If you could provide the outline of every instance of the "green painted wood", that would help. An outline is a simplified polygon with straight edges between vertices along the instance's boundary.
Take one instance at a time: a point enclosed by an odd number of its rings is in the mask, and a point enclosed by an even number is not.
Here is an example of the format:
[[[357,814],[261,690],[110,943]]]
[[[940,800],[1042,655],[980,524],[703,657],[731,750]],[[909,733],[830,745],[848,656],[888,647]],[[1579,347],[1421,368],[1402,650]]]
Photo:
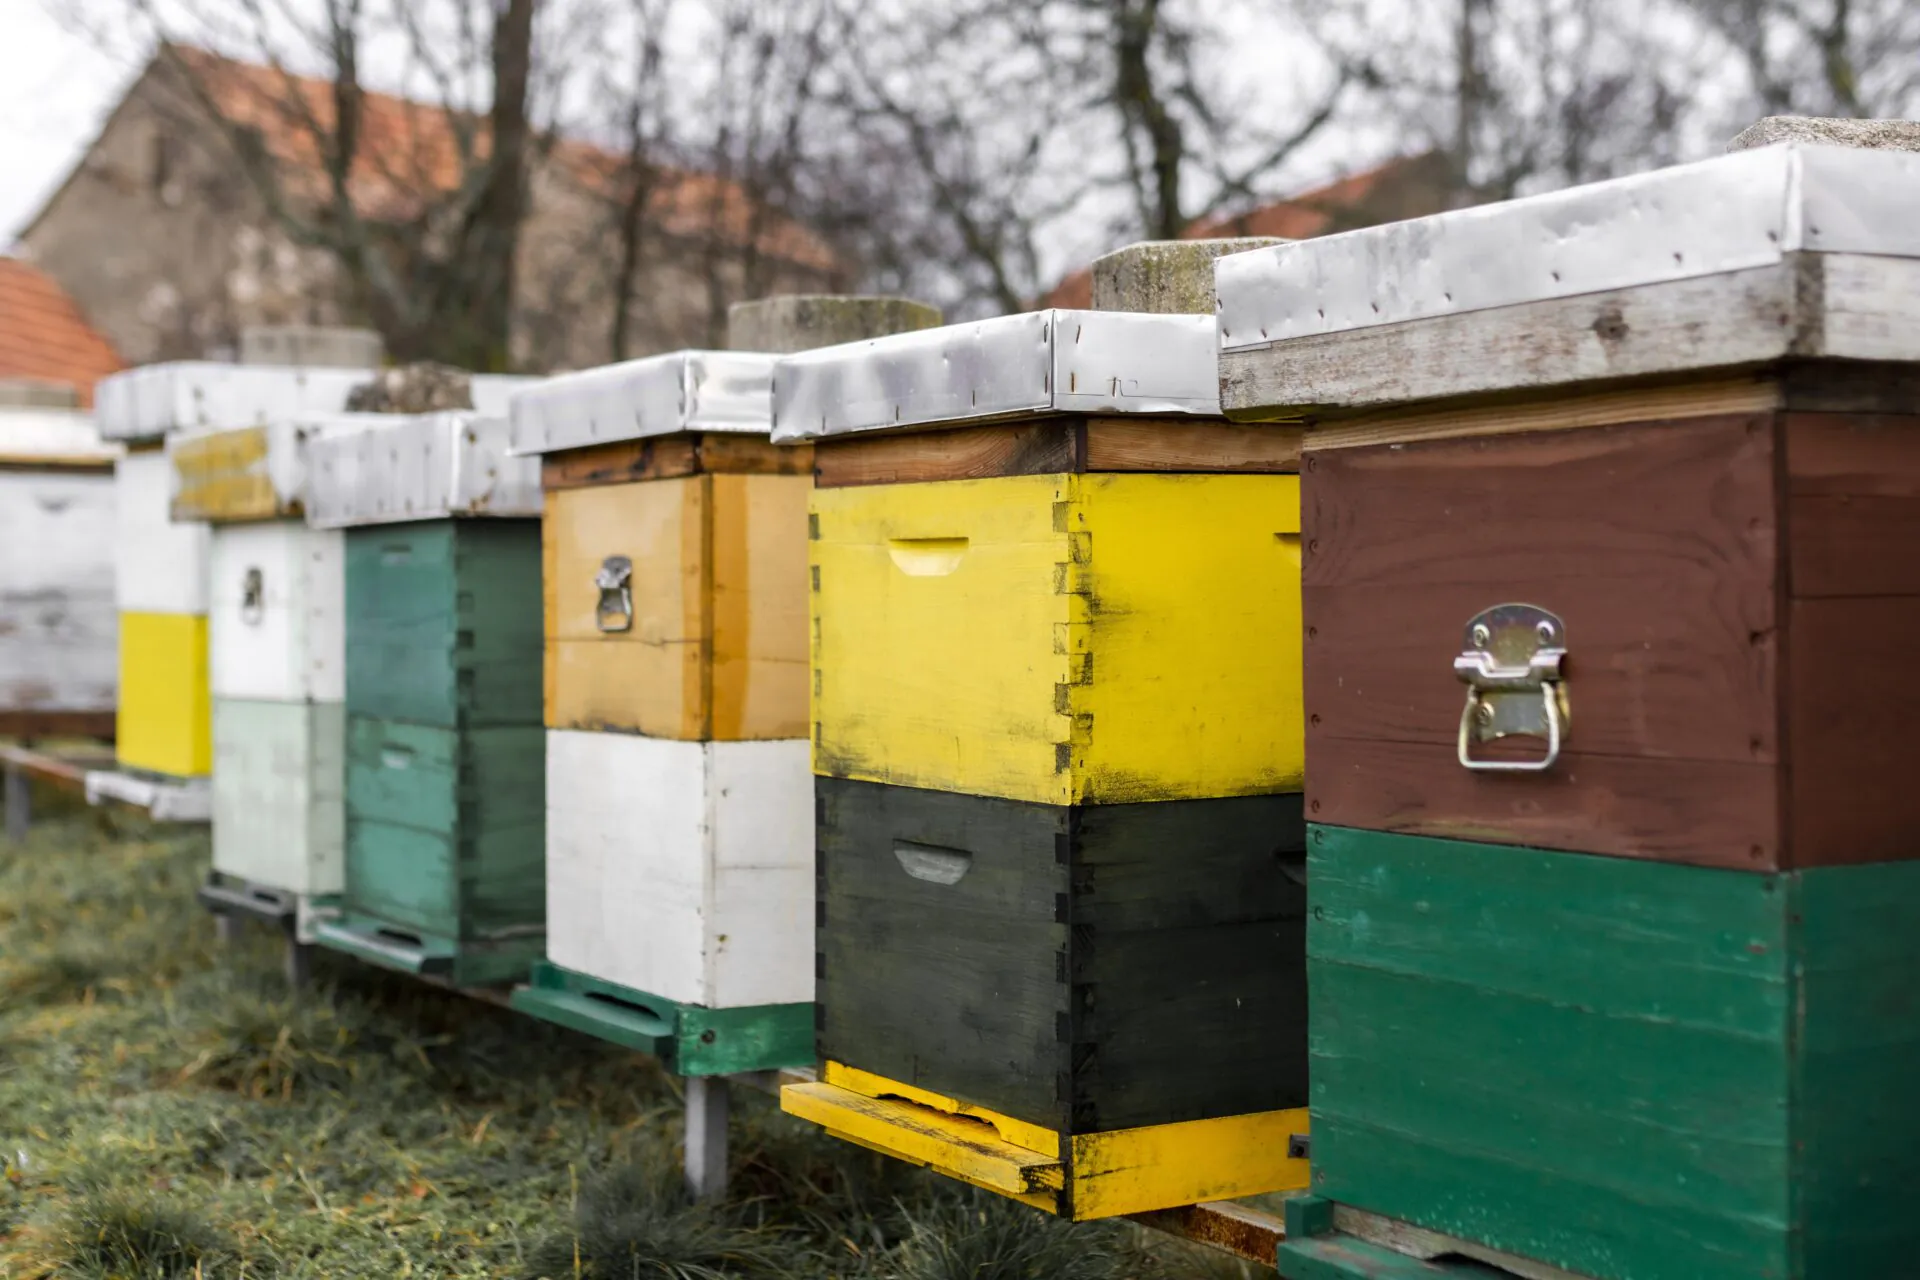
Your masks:
[[[819,1056],[951,1096],[1062,1132],[1087,1133],[1300,1106],[1306,1100],[1303,831],[1299,795],[1065,807],[817,777]],[[965,873],[948,884],[910,873],[914,857],[964,861]]]
[[[1920,1027],[1910,982],[1920,950],[1920,864],[1753,874],[1315,826],[1310,844],[1311,918],[1308,929],[1315,1193],[1593,1277],[1651,1280],[1893,1274],[1920,1251],[1920,1220],[1903,1208],[1920,1195],[1920,1106],[1898,1086]]]
[[[406,929],[465,941],[543,930],[545,921],[544,730],[534,725],[454,730],[349,715],[347,730],[346,807],[346,900],[352,910]]]
[[[537,934],[484,940],[456,939],[397,927],[380,918],[349,911],[315,925],[316,942],[372,964],[402,972],[441,979],[457,987],[500,987],[523,981],[544,950],[544,937]]]
[[[544,1019],[657,1057],[668,1071],[684,1076],[730,1074],[811,1065],[814,1061],[814,1005],[797,1004],[715,1009],[678,1003],[593,978],[544,961],[536,965],[526,985],[515,990],[513,1006]]]
[[[444,727],[538,724],[542,717],[542,596],[539,521],[514,519],[457,520],[443,519],[346,530],[346,702],[349,713]]]
[[[1475,1262],[1454,1260],[1431,1262],[1413,1258],[1351,1236],[1332,1234],[1302,1240],[1286,1239],[1277,1248],[1277,1269],[1283,1280],[1500,1280],[1510,1274]]]

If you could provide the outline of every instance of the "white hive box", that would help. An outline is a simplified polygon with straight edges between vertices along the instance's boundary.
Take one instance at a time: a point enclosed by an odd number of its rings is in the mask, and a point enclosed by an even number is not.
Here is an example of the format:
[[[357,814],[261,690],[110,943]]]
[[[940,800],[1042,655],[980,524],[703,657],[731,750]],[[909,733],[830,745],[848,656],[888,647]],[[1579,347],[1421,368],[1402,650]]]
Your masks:
[[[215,699],[248,699],[287,702],[340,702],[344,697],[344,572],[342,535],[337,531],[312,529],[298,521],[281,519],[214,527],[211,552],[210,658],[212,691]]]
[[[622,734],[553,730],[547,738],[549,960],[565,969],[675,1002],[715,1009],[811,1002],[814,996],[812,790],[807,741],[689,742]]]
[[[129,451],[119,460],[115,473],[115,596],[119,612],[205,615],[208,605],[208,532],[204,524],[175,524],[170,517],[171,469],[166,453],[158,448]]]
[[[114,449],[103,445],[87,415],[54,409],[0,409],[0,722],[10,717],[76,713],[110,714],[116,702],[117,624],[114,600]]]
[[[344,706],[339,702],[284,702],[218,698],[213,702],[213,870],[253,886],[283,890],[306,898],[340,894],[343,874]]]

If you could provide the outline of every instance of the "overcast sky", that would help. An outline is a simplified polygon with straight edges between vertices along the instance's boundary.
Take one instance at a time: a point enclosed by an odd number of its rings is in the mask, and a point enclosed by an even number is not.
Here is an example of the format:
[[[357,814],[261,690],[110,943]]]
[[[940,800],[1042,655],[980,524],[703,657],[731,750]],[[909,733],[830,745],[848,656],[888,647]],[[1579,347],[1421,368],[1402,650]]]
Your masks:
[[[6,245],[68,171],[118,97],[132,71],[64,29],[41,0],[0,0],[0,246]]]

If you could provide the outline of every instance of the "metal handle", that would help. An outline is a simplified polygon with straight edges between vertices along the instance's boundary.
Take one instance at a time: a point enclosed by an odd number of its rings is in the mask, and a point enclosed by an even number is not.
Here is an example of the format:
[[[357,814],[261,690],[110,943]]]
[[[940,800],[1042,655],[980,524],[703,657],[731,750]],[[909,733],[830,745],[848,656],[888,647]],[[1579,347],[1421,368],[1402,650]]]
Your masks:
[[[1534,773],[1547,771],[1557,762],[1568,730],[1569,709],[1563,668],[1567,653],[1564,622],[1550,611],[1526,604],[1503,604],[1479,613],[1466,625],[1464,650],[1453,660],[1454,673],[1468,688],[1457,735],[1457,759],[1464,768],[1485,772]],[[1503,760],[1475,758],[1471,745],[1509,736],[1532,736],[1546,739],[1546,755],[1536,760]]]
[[[242,620],[249,625],[258,625],[264,613],[264,583],[262,570],[257,567],[248,567],[243,577],[240,611]]]
[[[630,580],[632,567],[630,557],[615,555],[606,557],[595,576],[594,584],[600,594],[596,608],[596,625],[602,633],[619,633],[631,631],[633,624],[633,610]]]

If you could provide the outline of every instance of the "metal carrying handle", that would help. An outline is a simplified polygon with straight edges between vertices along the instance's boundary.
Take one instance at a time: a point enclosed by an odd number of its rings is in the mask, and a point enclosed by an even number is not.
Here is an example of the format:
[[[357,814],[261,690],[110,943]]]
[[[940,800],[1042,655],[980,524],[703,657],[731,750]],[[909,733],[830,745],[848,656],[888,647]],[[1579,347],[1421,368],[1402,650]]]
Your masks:
[[[631,588],[631,559],[625,556],[606,556],[593,581],[599,593],[595,616],[598,629],[604,633],[619,633],[631,631],[633,623],[633,610]]]
[[[257,625],[264,615],[264,583],[262,570],[257,567],[249,567],[243,576],[240,614],[243,621],[250,625]]]
[[[1453,660],[1454,672],[1468,687],[1457,738],[1457,756],[1461,766],[1478,772],[1543,773],[1556,764],[1569,729],[1569,709],[1563,667],[1567,655],[1564,624],[1558,616],[1537,606],[1505,604],[1483,611],[1466,625],[1464,650]],[[1534,736],[1546,739],[1545,756],[1534,760],[1502,760],[1475,758],[1471,744],[1509,736]]]

